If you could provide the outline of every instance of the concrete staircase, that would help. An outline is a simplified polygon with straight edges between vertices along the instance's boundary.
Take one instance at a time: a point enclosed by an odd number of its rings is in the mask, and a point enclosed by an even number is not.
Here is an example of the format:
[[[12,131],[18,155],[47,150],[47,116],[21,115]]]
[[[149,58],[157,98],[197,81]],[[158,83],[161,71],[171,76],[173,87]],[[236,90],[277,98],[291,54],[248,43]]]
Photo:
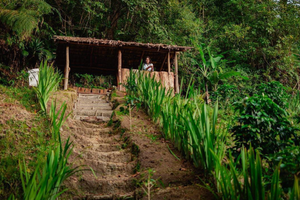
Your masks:
[[[75,104],[74,113],[74,119],[78,120],[87,121],[101,121],[106,122],[110,120],[111,115],[113,111],[111,106],[106,99],[106,95],[96,94],[79,94],[77,101]]]

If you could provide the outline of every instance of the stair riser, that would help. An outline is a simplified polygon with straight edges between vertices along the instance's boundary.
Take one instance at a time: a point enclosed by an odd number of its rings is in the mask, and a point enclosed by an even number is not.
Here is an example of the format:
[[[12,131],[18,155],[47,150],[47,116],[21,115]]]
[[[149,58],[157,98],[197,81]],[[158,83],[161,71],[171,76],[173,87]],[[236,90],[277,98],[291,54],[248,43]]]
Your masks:
[[[76,110],[75,115],[88,116],[98,116],[111,117],[112,111],[104,111],[106,112],[100,111],[95,110],[97,111],[88,111],[84,110],[82,111],[77,111]]]
[[[130,161],[131,161],[131,154],[129,153],[110,152],[104,152],[96,154],[93,152],[83,151],[83,158],[90,159],[90,160],[95,159],[105,162],[113,162],[122,163],[126,163]]]
[[[82,104],[100,104],[104,103],[104,104],[108,102],[104,100],[98,100],[94,99],[96,100],[84,99],[78,99],[77,102],[78,105],[79,103]]]
[[[88,121],[92,121],[90,122],[95,121],[99,121],[108,122],[110,119],[110,117],[96,116],[98,117],[88,116],[75,115],[74,119],[77,120]]]
[[[98,194],[100,198],[100,194],[106,194],[104,195],[113,194],[119,194],[132,192],[135,188],[135,184],[134,184],[133,180],[129,179],[127,180],[113,181],[110,182],[106,180],[99,180],[96,184],[92,182],[92,183],[88,180],[82,179],[84,180],[80,180],[81,184],[81,189],[87,191],[89,191],[89,196],[91,196],[87,199],[98,199],[95,197],[96,198],[91,197],[93,196],[93,194],[98,196]]]
[[[95,95],[83,94],[79,94],[78,97],[79,98],[94,99],[105,99],[106,97],[106,95]]]
[[[125,164],[121,165],[113,164],[109,163],[109,164],[101,162],[94,161],[90,166],[92,167],[94,171],[97,176],[108,176],[124,174],[124,172],[128,173],[132,173],[134,168],[135,167],[131,164]]]
[[[85,106],[79,105],[81,106],[77,106],[75,110],[76,111],[81,110],[79,111],[86,110],[111,110],[111,107],[109,106],[103,106],[91,105]]]

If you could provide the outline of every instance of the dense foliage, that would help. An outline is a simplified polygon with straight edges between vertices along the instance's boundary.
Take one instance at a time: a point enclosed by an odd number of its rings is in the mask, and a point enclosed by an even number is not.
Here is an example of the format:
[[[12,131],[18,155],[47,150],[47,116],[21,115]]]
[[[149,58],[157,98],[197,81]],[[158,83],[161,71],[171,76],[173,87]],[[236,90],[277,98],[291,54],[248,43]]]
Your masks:
[[[236,140],[237,148],[244,146],[248,148],[252,145],[255,149],[259,149],[263,154],[272,154],[279,151],[279,150],[283,149],[290,144],[292,140],[298,144],[299,140],[295,129],[288,120],[286,111],[279,106],[266,96],[256,95],[252,97],[246,98],[242,101],[237,103],[235,109],[240,112],[237,120],[239,124],[233,127],[232,130],[234,134]]]
[[[192,160],[195,166],[203,168],[205,172],[213,177],[215,182],[214,188],[223,199],[275,199],[286,198],[295,199],[300,198],[299,180],[296,176],[300,173],[299,147],[300,97],[299,91],[294,95],[296,89],[300,89],[299,51],[300,1],[276,0],[156,0],[105,0],[101,1],[85,0],[1,0],[0,5],[0,84],[15,86],[13,95],[32,112],[40,109],[31,104],[40,104],[41,108],[47,115],[47,102],[52,89],[56,89],[61,78],[52,68],[47,68],[47,63],[55,60],[55,47],[51,37],[55,35],[90,37],[129,41],[160,43],[193,46],[193,50],[180,54],[179,71],[182,90],[180,95],[174,95],[149,77],[140,74],[136,75],[131,74],[126,87],[128,91],[127,104],[133,107],[143,105],[163,130],[165,138],[170,139],[186,158]],[[39,102],[25,101],[32,96],[33,90],[29,90],[22,101],[18,87],[24,87],[28,77],[27,70],[41,64],[42,72],[53,74],[42,81],[37,91]],[[94,76],[90,74],[75,74],[70,78],[71,84],[81,87],[111,87],[117,81],[110,77]],[[56,113],[56,105],[52,104],[49,115],[52,134],[56,143],[59,135],[59,130],[64,118],[64,106]],[[61,144],[49,152],[44,151],[43,158],[47,153],[49,159],[58,158],[66,170],[65,159],[70,153],[61,154]],[[8,169],[8,165],[16,165],[22,154],[10,159],[2,150],[5,158],[0,167],[0,172]],[[42,181],[47,185],[47,177],[41,174],[37,182],[23,181],[23,191],[29,191]],[[13,145],[15,126],[9,120],[5,126],[12,126],[9,139],[0,142],[0,146],[8,148]],[[0,173],[0,180],[14,181],[17,177]],[[13,187],[0,184],[1,191]],[[58,189],[59,181],[49,186]],[[25,121],[20,124],[20,129],[27,126]],[[40,131],[33,130],[31,135],[38,135]],[[58,190],[54,190],[52,198],[56,197]],[[62,180],[73,172],[69,171]],[[51,162],[41,164],[47,167]],[[36,174],[42,168],[36,167]]]
[[[223,73],[234,69],[250,76],[251,83],[258,82],[257,75],[264,80],[278,80],[293,86],[300,81],[296,72],[298,68],[298,51],[299,32],[296,28],[300,25],[299,10],[299,2],[282,0],[278,1],[236,0],[201,0],[197,1],[191,0],[180,1],[176,0],[151,1],[121,0],[114,1],[108,0],[103,1],[79,0],[62,1],[58,0],[30,0],[26,1],[12,0],[5,0],[0,2],[0,63],[4,65],[0,71],[3,77],[8,76],[10,81],[15,75],[6,72],[18,71],[26,67],[33,67],[43,59],[55,59],[53,43],[51,39],[53,35],[64,35],[103,38],[130,41],[153,42],[182,45],[197,46],[197,44],[205,43],[211,46],[211,53],[217,55],[222,54],[225,59],[221,66]],[[189,57],[196,58],[199,53],[198,51],[192,51],[181,56],[180,72],[182,76],[193,74],[197,78],[203,78],[196,65],[191,67],[191,61]]]
[[[234,128],[239,129],[245,128],[242,132],[238,132],[236,146],[240,148],[238,155],[234,159],[230,152],[226,154],[227,143],[226,138],[231,137],[229,133],[220,127],[222,124],[218,123],[218,103],[212,108],[206,105],[199,95],[199,91],[195,90],[191,85],[185,98],[178,94],[173,96],[171,91],[167,91],[159,83],[155,81],[155,77],[139,72],[135,74],[131,71],[126,87],[130,98],[135,98],[139,100],[152,118],[163,130],[163,136],[172,141],[185,157],[193,161],[194,165],[203,169],[206,175],[212,175],[214,178],[214,184],[210,186],[205,186],[212,191],[216,190],[218,191],[214,194],[222,199],[244,199],[248,200],[255,199],[263,200],[267,199],[278,200],[284,198],[293,200],[299,198],[299,184],[297,176],[293,177],[299,169],[297,165],[298,160],[295,159],[299,153],[294,156],[290,156],[297,151],[297,146],[293,148],[288,144],[290,136],[295,136],[294,128],[290,125],[285,117],[286,112],[273,102],[270,98],[256,95],[246,102],[242,103],[237,106],[241,111],[240,123],[245,123]],[[260,151],[268,153],[278,152],[286,147],[294,152],[289,156],[284,156],[283,162],[279,162],[270,161],[271,164],[269,168],[266,167],[267,162],[265,156],[260,156]],[[280,169],[285,167],[277,164],[290,164],[289,168],[295,170],[288,172],[290,177],[289,182],[294,184],[285,185],[286,177],[286,173],[281,177]],[[290,188],[289,192],[283,192],[285,188]],[[292,160],[297,162],[293,165],[290,163]],[[246,144],[247,148],[240,144]],[[281,151],[282,155],[287,152]],[[253,149],[251,143],[255,145]]]
[[[100,76],[89,74],[82,74],[76,73],[72,75],[70,79],[71,79],[71,84],[77,87],[94,88],[99,88],[101,89],[106,88],[110,88],[115,85],[117,85],[116,77],[111,75],[103,76],[100,75]]]

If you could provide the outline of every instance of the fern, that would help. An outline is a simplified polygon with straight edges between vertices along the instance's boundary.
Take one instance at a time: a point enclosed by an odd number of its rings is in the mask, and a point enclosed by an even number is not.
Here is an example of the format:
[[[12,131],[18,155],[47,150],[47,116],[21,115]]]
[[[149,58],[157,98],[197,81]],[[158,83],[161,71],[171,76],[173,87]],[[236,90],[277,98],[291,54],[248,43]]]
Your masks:
[[[43,0],[22,0],[20,1],[14,0],[9,3],[5,1],[0,4],[0,21],[5,24],[7,28],[15,33],[21,40],[29,37],[32,32],[36,29],[38,29],[39,24],[42,20],[42,15],[48,14],[52,12],[52,7],[47,3]]]

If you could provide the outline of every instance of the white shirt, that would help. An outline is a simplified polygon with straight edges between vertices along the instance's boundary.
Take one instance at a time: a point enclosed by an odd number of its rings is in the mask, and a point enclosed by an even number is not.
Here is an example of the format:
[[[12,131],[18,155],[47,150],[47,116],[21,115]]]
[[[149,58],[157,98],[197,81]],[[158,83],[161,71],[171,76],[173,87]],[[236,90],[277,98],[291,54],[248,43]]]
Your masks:
[[[146,64],[146,62],[143,66],[143,69],[149,71],[153,71],[152,70],[150,67],[148,70],[146,69],[150,66],[154,66],[153,65],[152,63]]]

